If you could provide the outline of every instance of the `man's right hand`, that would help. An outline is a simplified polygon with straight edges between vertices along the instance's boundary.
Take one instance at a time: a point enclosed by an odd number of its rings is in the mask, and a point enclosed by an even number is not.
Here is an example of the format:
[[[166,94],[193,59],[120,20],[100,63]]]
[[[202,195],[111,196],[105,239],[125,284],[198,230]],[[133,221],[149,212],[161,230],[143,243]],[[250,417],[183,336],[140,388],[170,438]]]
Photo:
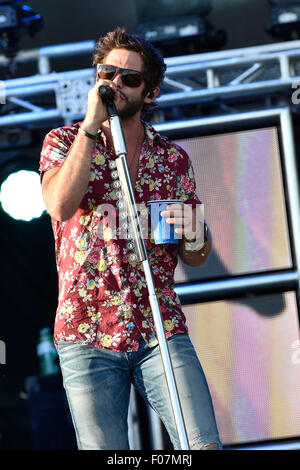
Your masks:
[[[102,100],[101,96],[99,95],[98,90],[101,85],[109,85],[114,91],[114,85],[111,81],[105,80],[97,80],[94,86],[88,93],[87,107],[86,114],[84,120],[82,124],[83,129],[90,133],[95,135],[98,131],[101,126],[101,124],[109,118],[106,105]]]

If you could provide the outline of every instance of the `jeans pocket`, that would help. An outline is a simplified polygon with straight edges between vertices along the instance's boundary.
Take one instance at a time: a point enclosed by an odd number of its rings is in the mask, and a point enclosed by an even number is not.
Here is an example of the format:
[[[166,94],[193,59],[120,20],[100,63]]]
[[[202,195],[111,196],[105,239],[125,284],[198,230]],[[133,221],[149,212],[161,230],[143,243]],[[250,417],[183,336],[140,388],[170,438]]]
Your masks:
[[[77,343],[71,342],[57,341],[56,343],[59,351],[63,351],[71,348],[75,348],[79,345]]]
[[[77,360],[81,350],[78,349],[82,346],[76,343],[72,342],[65,342],[59,341],[61,342],[57,342],[57,348],[59,360],[61,366],[66,364],[71,363]]]

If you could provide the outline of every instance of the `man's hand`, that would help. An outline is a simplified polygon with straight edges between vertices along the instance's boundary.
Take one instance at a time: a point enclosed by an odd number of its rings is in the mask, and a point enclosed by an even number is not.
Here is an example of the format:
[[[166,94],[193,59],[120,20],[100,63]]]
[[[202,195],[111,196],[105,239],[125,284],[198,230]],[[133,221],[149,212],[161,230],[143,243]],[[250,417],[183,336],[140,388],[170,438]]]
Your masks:
[[[203,229],[204,218],[202,217],[201,210],[192,209],[190,205],[182,203],[175,203],[167,206],[166,210],[161,212],[161,216],[166,218],[167,223],[176,225],[175,232],[179,235],[184,236],[188,240],[192,240],[200,236]]]
[[[107,111],[106,106],[103,102],[101,97],[98,92],[99,85],[105,85],[104,80],[99,80],[95,83],[94,87],[89,90],[88,95],[86,114],[84,120],[82,124],[83,129],[93,134],[97,133],[101,125],[104,121],[108,119]]]
[[[200,241],[204,240],[204,217],[200,206],[193,210],[192,207],[187,204],[174,203],[167,206],[166,210],[161,212],[161,216],[166,218],[167,223],[179,225],[175,229],[176,233],[181,234],[185,238],[180,240],[178,253],[182,261],[187,265],[195,267],[202,265],[206,262],[210,252],[212,243],[210,231],[207,228],[207,241],[203,245]],[[185,242],[185,239],[193,245],[200,242],[200,248],[195,251],[187,248],[188,243]]]
[[[120,99],[116,85],[112,81],[106,80],[102,80],[98,79],[93,88],[90,89],[88,95],[86,115],[82,124],[83,129],[93,134],[96,134],[101,126],[102,123],[106,121],[109,117],[107,111],[107,106],[103,101],[98,91],[99,87],[102,85],[109,86],[113,91],[115,93],[116,99],[120,101]]]

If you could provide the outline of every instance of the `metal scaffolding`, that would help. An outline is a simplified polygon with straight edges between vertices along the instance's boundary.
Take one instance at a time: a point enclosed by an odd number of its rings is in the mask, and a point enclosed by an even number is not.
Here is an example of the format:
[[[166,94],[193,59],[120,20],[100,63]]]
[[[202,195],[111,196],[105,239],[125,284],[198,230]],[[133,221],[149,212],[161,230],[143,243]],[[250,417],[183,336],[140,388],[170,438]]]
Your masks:
[[[276,97],[280,93],[287,96],[300,85],[300,40],[282,43],[217,52],[166,58],[167,69],[161,95],[158,100],[160,112],[156,118],[157,122],[164,122],[164,112],[183,105],[200,104],[216,100],[224,104],[235,98],[235,110],[239,110],[239,104],[249,98],[254,99],[258,96],[265,98]],[[94,47],[94,41],[76,43],[45,47],[35,50],[19,52],[16,58],[17,63],[36,62],[37,73],[32,76],[3,81],[0,92],[2,103],[12,103],[15,107],[15,113],[0,116],[0,126],[15,126],[29,124],[38,128],[44,127],[45,122],[61,120],[66,124],[80,119],[84,116],[88,91],[95,81],[95,69],[89,68],[67,71],[57,73],[52,68],[51,60],[55,58],[77,56],[84,54],[92,54]],[[44,94],[49,94],[47,107],[34,104],[34,99]],[[8,66],[8,59],[4,56],[0,56],[0,67]]]

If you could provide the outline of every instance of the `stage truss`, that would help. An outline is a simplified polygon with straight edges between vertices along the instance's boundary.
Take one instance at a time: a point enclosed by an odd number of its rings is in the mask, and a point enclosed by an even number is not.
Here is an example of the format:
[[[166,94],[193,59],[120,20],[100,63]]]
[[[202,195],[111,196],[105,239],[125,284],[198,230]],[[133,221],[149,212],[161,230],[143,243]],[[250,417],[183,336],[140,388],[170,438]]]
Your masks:
[[[156,122],[163,122],[181,117],[193,117],[201,111],[201,115],[224,114],[246,110],[264,109],[277,106],[298,104],[296,95],[300,82],[300,41],[287,42],[218,52],[166,58],[167,72],[158,101],[159,107],[152,119]],[[93,55],[94,41],[88,41],[79,43],[51,46],[29,51],[20,51],[16,58],[16,63],[35,62],[37,73],[29,77],[17,78],[1,82],[0,97],[2,112],[0,119],[0,127],[11,126],[35,128],[43,128],[50,122],[58,121],[67,124],[84,117],[88,90],[92,87],[95,80],[95,69],[89,68],[58,72],[52,69],[52,59],[87,54]],[[36,98],[40,98],[47,94],[47,106],[36,104]],[[0,68],[8,65],[7,58],[0,56]],[[5,103],[13,106],[14,112],[5,113]]]

